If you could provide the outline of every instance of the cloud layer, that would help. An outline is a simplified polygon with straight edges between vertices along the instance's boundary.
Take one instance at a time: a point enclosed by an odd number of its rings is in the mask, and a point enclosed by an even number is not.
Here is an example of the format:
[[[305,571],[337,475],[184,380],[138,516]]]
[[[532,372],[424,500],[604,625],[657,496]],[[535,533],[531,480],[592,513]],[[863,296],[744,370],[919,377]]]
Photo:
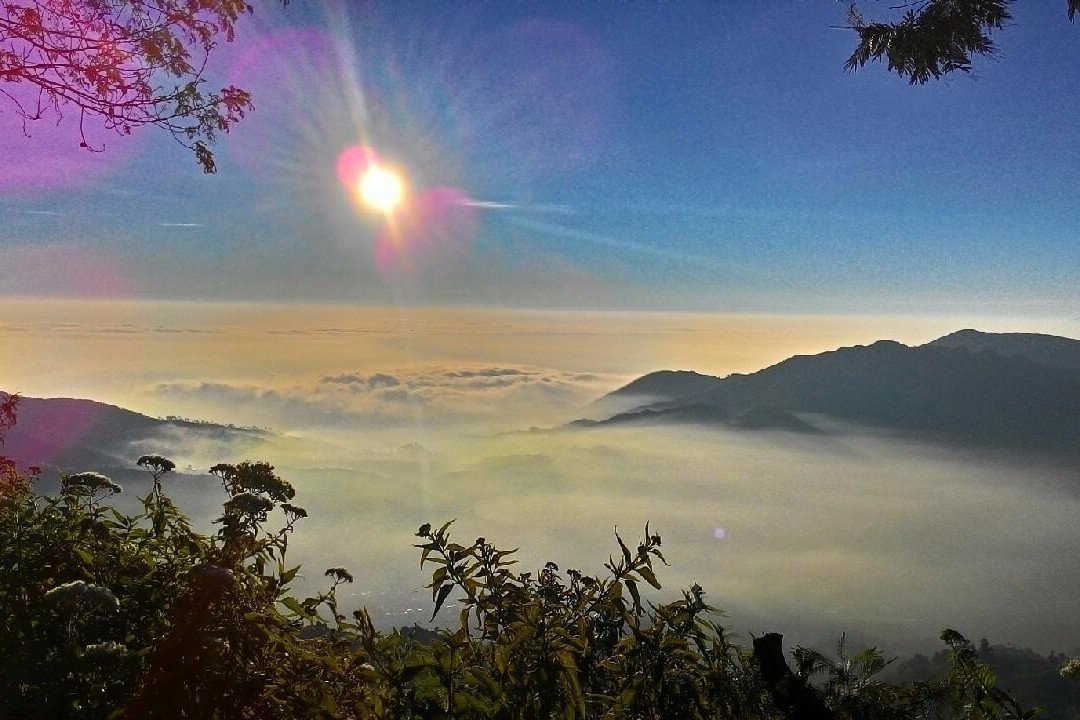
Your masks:
[[[424,621],[431,608],[421,591],[426,573],[417,569],[412,534],[421,523],[457,519],[453,532],[467,541],[481,534],[505,548],[520,547],[521,570],[536,569],[546,560],[596,573],[614,547],[614,529],[631,542],[647,523],[662,536],[670,568],[658,569],[666,596],[698,581],[714,603],[732,613],[732,629],[746,640],[748,632],[784,631],[793,640],[828,646],[844,631],[897,652],[934,647],[941,627],[1046,649],[1080,645],[1072,600],[1080,590],[1080,572],[1071,559],[1080,535],[1075,523],[1080,497],[1063,473],[1014,464],[986,463],[924,446],[854,435],[813,438],[668,427],[482,435],[446,442],[444,434],[431,427],[427,446],[411,445],[384,452],[352,453],[324,445],[312,456],[266,446],[295,484],[312,516],[296,539],[297,557],[318,567],[343,564],[358,574],[355,602],[365,604],[387,623]]]
[[[505,429],[574,419],[582,406],[617,380],[594,373],[575,373],[543,368],[473,365],[432,365],[392,373],[355,371],[323,376],[310,382],[271,387],[210,381],[159,382],[149,392],[188,413],[197,410],[245,423],[268,424],[288,431],[324,427],[337,428],[407,426],[423,423],[489,424]]]

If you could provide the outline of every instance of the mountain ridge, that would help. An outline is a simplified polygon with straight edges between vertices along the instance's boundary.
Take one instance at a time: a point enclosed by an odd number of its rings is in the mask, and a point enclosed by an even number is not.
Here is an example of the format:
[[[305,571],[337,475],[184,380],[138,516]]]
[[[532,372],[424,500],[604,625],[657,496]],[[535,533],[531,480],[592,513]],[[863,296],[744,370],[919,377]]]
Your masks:
[[[605,397],[645,396],[636,390],[649,388],[653,399],[632,410],[633,418],[624,412],[593,422],[593,426],[633,421],[679,422],[679,418],[702,425],[693,415],[715,418],[706,424],[733,426],[732,420],[761,408],[772,408],[774,423],[765,414],[753,429],[785,429],[789,417],[816,430],[803,416],[822,415],[867,428],[891,430],[913,437],[966,445],[1005,447],[1080,456],[1080,340],[1035,334],[997,334],[965,329],[916,347],[889,340],[840,348],[812,355],[797,355],[753,373],[728,375],[722,378],[695,373],[663,371],[647,374]]]
[[[1080,370],[1080,340],[1052,335],[1032,333],[987,333],[972,329],[962,329],[936,339],[926,344],[926,346],[961,347],[971,352],[994,352],[1000,355],[1010,357],[1025,357],[1038,363],[1064,369]]]
[[[15,460],[23,467],[35,465],[50,470],[78,471],[91,468],[123,473],[134,472],[134,459],[143,452],[170,452],[193,439],[227,444],[241,440],[252,440],[269,435],[263,430],[176,418],[156,418],[111,404],[94,400],[74,398],[41,398],[20,396],[17,422],[7,433],[0,451]],[[7,397],[7,393],[0,391],[0,396]]]

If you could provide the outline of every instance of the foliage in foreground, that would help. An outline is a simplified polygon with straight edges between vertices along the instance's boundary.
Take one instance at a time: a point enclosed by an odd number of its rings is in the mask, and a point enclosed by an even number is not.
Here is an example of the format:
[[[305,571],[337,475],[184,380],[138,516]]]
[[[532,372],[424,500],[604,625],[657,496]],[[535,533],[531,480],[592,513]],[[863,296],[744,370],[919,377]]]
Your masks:
[[[870,62],[884,61],[889,71],[906,78],[913,85],[921,85],[956,72],[971,73],[973,56],[998,56],[998,49],[992,38],[993,33],[1001,31],[1012,22],[1010,9],[1014,0],[910,0],[887,8],[901,16],[893,22],[869,21],[864,18],[858,3],[852,3],[849,10],[850,29],[855,30],[859,40],[856,48],[844,66],[854,72]],[[1066,0],[1065,7],[1069,20],[1073,21],[1080,10],[1080,0]]]
[[[942,635],[949,648],[950,672],[942,681],[888,685],[877,677],[887,663],[876,650],[833,659],[802,647],[793,651],[794,672],[783,656],[780,636],[770,633],[746,649],[730,642],[699,586],[688,588],[674,601],[656,606],[641,599],[641,583],[659,588],[653,562],[662,561],[660,536],[650,533],[634,548],[616,536],[618,551],[599,578],[547,564],[535,574],[512,572],[514,550],[500,550],[483,538],[465,546],[451,540],[448,525],[418,529],[421,563],[434,567],[430,586],[436,615],[451,596],[460,596],[457,626],[422,639],[417,632],[378,632],[363,608],[346,617],[338,605],[335,589],[354,580],[345,568],[329,568],[326,591],[301,600],[289,591],[299,569],[286,562],[290,534],[307,512],[292,503],[296,492],[264,462],[221,464],[210,471],[220,478],[227,498],[213,535],[196,532],[164,491],[174,464],[161,456],[139,458],[154,480],[135,515],[119,513],[107,500],[122,489],[106,477],[92,472],[64,476],[58,496],[34,494],[31,480],[7,465],[0,503],[0,717],[7,718],[596,718],[861,718],[1026,718],[1032,715],[1002,690],[970,644],[954,630]]]
[[[1039,716],[1040,720],[1080,720],[1080,659],[1071,659],[1065,654],[1054,652],[1044,656],[1030,649],[1002,644],[991,644],[985,637],[976,646],[977,659],[992,668],[1000,686],[1009,688],[1010,694],[1022,703],[1043,708]],[[946,651],[940,651],[930,656],[917,654],[891,665],[884,674],[891,680],[898,681],[944,679],[950,671],[950,660]]]
[[[213,92],[207,89],[207,63],[218,44],[234,40],[237,20],[253,8],[246,0],[34,0],[34,2],[0,2],[0,112],[11,112],[24,123],[24,132],[37,121],[59,122],[65,113],[76,114],[82,148],[100,152],[104,147],[92,147],[84,130],[88,121],[123,136],[150,124],[168,131],[180,144],[192,150],[205,173],[216,172],[211,146],[252,108],[250,93],[233,85]]]

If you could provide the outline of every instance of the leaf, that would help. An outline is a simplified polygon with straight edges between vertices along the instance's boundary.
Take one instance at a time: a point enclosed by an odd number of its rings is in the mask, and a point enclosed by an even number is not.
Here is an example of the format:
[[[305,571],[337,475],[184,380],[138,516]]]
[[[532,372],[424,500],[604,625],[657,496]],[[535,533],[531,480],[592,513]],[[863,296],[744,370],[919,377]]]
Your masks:
[[[616,528],[615,535],[623,555],[625,563],[628,567],[632,561],[632,555],[629,549],[619,535]]]
[[[571,718],[578,717],[585,718],[585,700],[578,674],[578,668],[574,656],[569,652],[561,652],[558,656],[563,671],[562,676],[569,688],[569,694],[572,702],[567,705],[573,710],[566,713],[564,717]]]
[[[292,568],[281,573],[281,582],[283,585],[288,583],[293,580],[300,569],[299,565]]]
[[[441,587],[438,591],[435,601],[435,607],[431,619],[433,621],[441,607],[452,590],[453,586],[448,584]]]
[[[617,581],[609,588],[608,594],[609,598],[614,599],[618,599],[622,597],[622,583]]]
[[[501,673],[506,673],[509,665],[509,657],[510,651],[508,647],[504,645],[500,645],[496,647],[494,656],[496,666]]]
[[[636,581],[628,577],[624,579],[627,587],[633,599],[635,608],[639,608],[641,605],[640,595]]]
[[[490,715],[492,708],[490,703],[469,693],[461,692],[454,695],[455,709],[461,711],[473,711],[481,714],[482,717]]]
[[[651,585],[654,589],[661,589],[661,586],[651,568],[644,566],[637,569],[637,573]]]
[[[304,617],[309,617],[309,613],[301,604],[301,603],[291,596],[281,599],[280,603],[297,615]]]
[[[427,668],[426,664],[421,663],[417,664],[409,665],[402,669],[398,677],[401,682],[409,682],[416,678],[416,677]]]
[[[438,549],[438,544],[433,542],[430,543],[414,545],[417,548],[422,549],[422,553],[420,563],[421,567],[425,564],[431,551]]]

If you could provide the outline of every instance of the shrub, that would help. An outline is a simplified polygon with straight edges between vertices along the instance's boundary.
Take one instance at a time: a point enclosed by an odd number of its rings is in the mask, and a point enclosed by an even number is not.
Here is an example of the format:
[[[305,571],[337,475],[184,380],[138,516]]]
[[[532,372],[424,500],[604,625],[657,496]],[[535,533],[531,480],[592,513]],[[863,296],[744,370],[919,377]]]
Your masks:
[[[753,650],[732,644],[700,587],[687,588],[673,601],[656,605],[641,598],[642,584],[659,589],[654,563],[664,563],[660,536],[646,528],[642,542],[631,547],[616,533],[617,551],[598,578],[548,563],[537,572],[514,572],[514,550],[501,550],[481,537],[466,546],[450,539],[450,523],[417,531],[421,564],[430,567],[435,618],[455,594],[461,607],[455,622],[436,633],[378,632],[364,608],[346,615],[338,604],[336,589],[354,579],[345,567],[328,568],[326,590],[301,600],[289,589],[300,568],[287,563],[288,540],[306,511],[292,503],[296,491],[265,462],[214,466],[227,495],[215,534],[197,533],[164,491],[174,463],[159,456],[145,456],[138,461],[155,480],[138,513],[126,516],[107,504],[119,487],[96,472],[64,476],[58,496],[36,495],[27,476],[18,476],[0,508],[0,718],[482,718],[486,719],[621,718],[820,718],[824,720],[925,717],[932,712],[963,718],[1026,718],[1031,716],[1003,691],[963,638],[951,630],[942,636],[952,651],[953,672],[944,682],[891,685],[876,679],[887,663],[876,650],[834,660],[804,648],[794,650],[795,673],[785,660],[779,634],[755,639]],[[284,523],[270,527],[279,508]]]

